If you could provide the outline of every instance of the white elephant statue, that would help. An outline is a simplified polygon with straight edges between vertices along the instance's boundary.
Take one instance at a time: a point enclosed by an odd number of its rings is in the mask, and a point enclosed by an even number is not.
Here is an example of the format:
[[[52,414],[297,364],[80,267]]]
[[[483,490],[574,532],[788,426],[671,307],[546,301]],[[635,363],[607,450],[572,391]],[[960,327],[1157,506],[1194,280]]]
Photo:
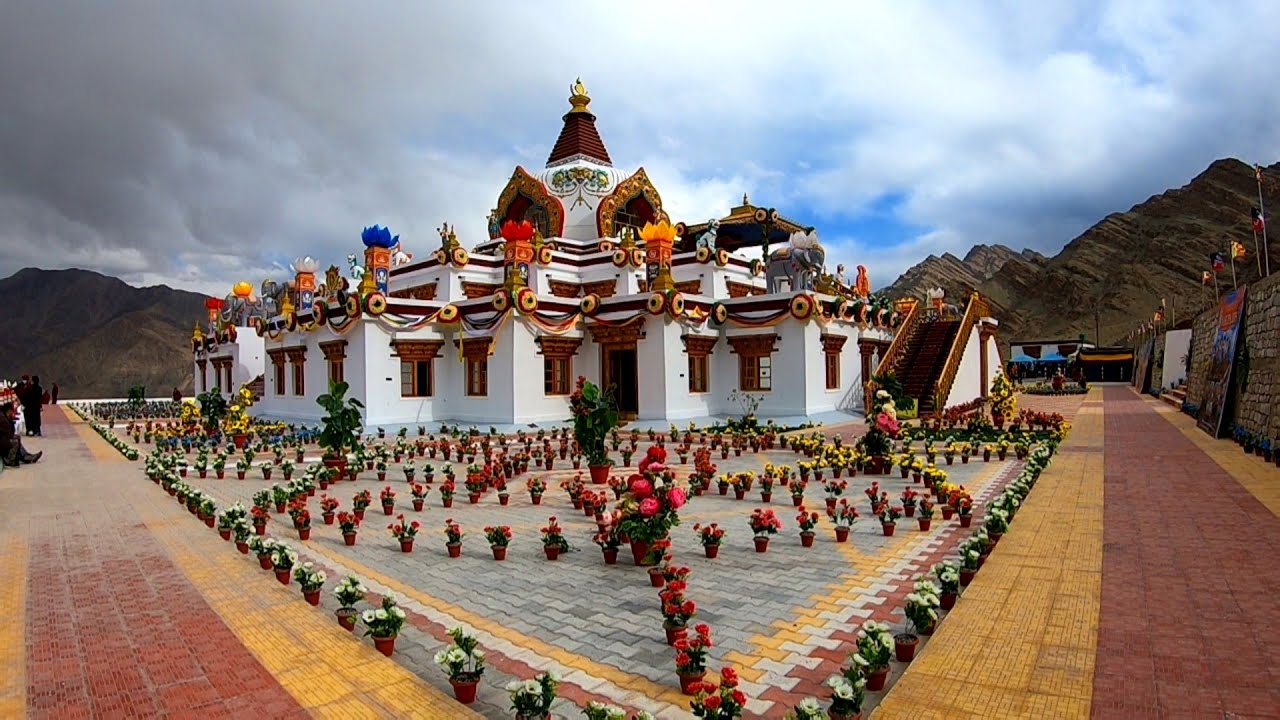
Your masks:
[[[789,245],[775,250],[768,256],[765,277],[769,294],[782,292],[782,279],[787,280],[791,292],[814,290],[814,282],[825,270],[825,251],[818,240],[816,231],[811,230],[807,233],[803,232],[792,233]]]

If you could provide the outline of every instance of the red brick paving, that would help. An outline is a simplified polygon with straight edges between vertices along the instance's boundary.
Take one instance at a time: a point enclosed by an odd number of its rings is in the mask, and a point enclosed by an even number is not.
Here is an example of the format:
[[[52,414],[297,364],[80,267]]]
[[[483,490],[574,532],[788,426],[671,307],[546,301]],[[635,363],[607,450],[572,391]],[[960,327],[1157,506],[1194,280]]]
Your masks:
[[[1100,623],[1092,711],[1096,718],[1280,718],[1280,575],[1268,563],[1280,542],[1280,521],[1179,431],[1125,387],[1107,387],[1105,393],[1104,555]]]
[[[76,493],[75,479],[50,475],[41,500],[30,511],[26,655],[29,717],[68,718],[160,717],[198,714],[203,717],[307,717],[297,703],[256,660],[185,579],[123,498]],[[51,439],[74,438],[77,434],[59,410],[45,412],[43,432]],[[82,443],[60,446],[61,451],[88,452]]]

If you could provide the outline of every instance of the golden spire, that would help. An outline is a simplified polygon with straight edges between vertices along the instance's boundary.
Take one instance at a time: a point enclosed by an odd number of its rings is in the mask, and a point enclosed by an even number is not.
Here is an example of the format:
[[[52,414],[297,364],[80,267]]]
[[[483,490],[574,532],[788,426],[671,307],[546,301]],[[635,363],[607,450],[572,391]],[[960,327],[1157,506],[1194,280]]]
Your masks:
[[[744,192],[742,201],[742,205],[744,206],[748,206],[749,204],[748,193]]]
[[[192,339],[198,341],[203,339],[203,334],[200,327],[198,321],[194,326],[193,332]]]
[[[571,106],[570,113],[585,113],[590,111],[586,108],[591,101],[585,86],[579,76],[570,87],[571,95],[569,99]]]

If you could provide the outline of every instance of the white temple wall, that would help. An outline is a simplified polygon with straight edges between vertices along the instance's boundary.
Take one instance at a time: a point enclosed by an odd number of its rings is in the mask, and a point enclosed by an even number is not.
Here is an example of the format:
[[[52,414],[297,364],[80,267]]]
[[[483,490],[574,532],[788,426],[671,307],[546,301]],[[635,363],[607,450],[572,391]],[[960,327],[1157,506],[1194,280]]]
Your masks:
[[[1162,383],[1164,388],[1175,387],[1186,380],[1186,357],[1190,351],[1192,330],[1188,329],[1170,330],[1165,335],[1165,342],[1162,370]]]
[[[996,335],[992,334],[987,340],[987,373],[980,386],[975,388],[976,392],[969,400],[982,396],[990,387],[996,376],[1002,373],[1004,368],[1004,363],[1001,358],[999,344]]]
[[[981,349],[980,329],[975,325],[969,331],[969,336],[965,344],[960,362],[947,399],[943,407],[948,407],[969,402],[982,395],[983,382],[980,353]],[[989,363],[999,370],[999,363]]]
[[[513,319],[509,325],[511,331],[511,342],[505,346],[500,343],[494,354],[505,353],[520,359],[513,364],[514,403],[513,423],[534,423],[552,421],[563,421],[569,417],[569,395],[546,395],[544,380],[544,359],[535,340],[537,335],[533,327],[521,319]],[[585,339],[571,363],[569,392],[572,392],[577,376],[584,374],[592,378],[591,367],[598,367],[598,358],[587,357],[585,351],[595,344]],[[598,370],[594,374],[598,378]]]

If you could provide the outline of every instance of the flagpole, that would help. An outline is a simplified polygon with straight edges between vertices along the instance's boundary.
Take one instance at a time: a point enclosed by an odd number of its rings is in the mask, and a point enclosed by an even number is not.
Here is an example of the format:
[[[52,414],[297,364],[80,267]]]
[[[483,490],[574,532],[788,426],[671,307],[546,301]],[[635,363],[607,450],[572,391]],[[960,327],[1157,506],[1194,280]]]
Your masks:
[[[1263,223],[1262,238],[1262,250],[1265,266],[1264,277],[1269,276],[1269,250],[1267,246],[1266,218],[1265,211],[1265,207],[1263,203],[1262,178],[1262,171],[1261,166],[1255,164],[1255,176],[1257,183],[1259,203],[1259,212],[1262,218]]]
[[[1230,259],[1230,263],[1233,280],[1233,289],[1239,288],[1238,287],[1235,268],[1235,264],[1234,249],[1229,250]]]
[[[1259,235],[1257,231],[1253,229],[1253,235],[1255,242],[1255,253],[1259,272],[1261,278],[1263,271],[1263,253],[1259,245]]]

